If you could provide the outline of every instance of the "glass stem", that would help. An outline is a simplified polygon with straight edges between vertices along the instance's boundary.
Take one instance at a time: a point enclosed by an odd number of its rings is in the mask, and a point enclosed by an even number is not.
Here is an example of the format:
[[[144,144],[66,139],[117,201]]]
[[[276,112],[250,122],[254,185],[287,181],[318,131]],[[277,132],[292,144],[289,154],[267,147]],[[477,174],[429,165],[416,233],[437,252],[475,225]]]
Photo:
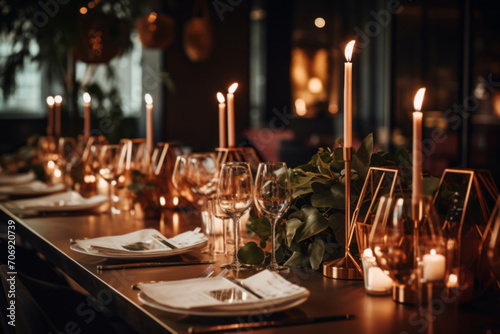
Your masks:
[[[109,182],[109,198],[110,212],[112,217],[114,214],[114,197],[113,199],[114,193],[114,184],[113,186],[114,181],[113,180]]]
[[[232,266],[238,268],[240,267],[240,263],[238,258],[239,240],[239,233],[240,217],[238,216],[234,216],[236,217],[232,217],[234,224],[234,250]]]
[[[272,237],[271,244],[271,259],[270,266],[273,267],[277,267],[276,256],[275,252],[276,240],[276,224],[277,226],[278,217],[271,220]]]

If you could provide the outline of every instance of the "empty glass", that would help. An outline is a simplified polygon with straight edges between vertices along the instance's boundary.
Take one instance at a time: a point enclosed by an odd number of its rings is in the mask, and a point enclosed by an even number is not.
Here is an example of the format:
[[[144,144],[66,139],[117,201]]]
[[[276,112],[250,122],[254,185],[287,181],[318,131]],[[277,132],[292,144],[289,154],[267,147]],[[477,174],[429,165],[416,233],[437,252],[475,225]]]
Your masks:
[[[234,232],[235,248],[232,263],[224,266],[237,271],[246,265],[241,264],[238,258],[238,253],[239,227],[241,217],[250,210],[253,198],[253,179],[249,164],[245,162],[228,162],[223,165],[219,176],[219,180],[217,188],[217,202],[223,212],[232,218],[234,226]]]
[[[287,167],[285,162],[265,162],[259,164],[255,184],[254,199],[256,208],[271,222],[272,235],[271,260],[268,269],[276,271],[288,270],[288,267],[277,265],[275,253],[276,247],[276,226],[279,220],[289,207],[292,199],[292,191]]]

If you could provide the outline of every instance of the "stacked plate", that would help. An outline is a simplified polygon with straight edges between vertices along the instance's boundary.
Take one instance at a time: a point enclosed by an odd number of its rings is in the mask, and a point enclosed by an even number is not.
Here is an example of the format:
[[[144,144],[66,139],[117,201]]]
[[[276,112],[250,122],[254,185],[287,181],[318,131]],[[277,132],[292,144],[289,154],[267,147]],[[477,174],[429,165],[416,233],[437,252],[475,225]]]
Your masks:
[[[145,229],[122,235],[116,236],[102,237],[91,239],[81,239],[73,241],[70,248],[75,251],[83,254],[114,259],[145,259],[156,258],[180,254],[190,251],[190,250],[204,246],[207,242],[207,238],[204,234],[200,233],[200,227],[194,230],[185,232],[171,238],[167,238],[155,229]]]
[[[264,314],[276,312],[295,307],[308,299],[310,292],[306,289],[290,282],[275,272],[265,270],[240,281],[224,277],[182,280],[159,283],[141,284],[141,291],[138,296],[139,300],[145,304],[154,308],[169,312],[203,316],[230,316],[247,315],[253,312]],[[189,290],[189,294],[184,293]]]

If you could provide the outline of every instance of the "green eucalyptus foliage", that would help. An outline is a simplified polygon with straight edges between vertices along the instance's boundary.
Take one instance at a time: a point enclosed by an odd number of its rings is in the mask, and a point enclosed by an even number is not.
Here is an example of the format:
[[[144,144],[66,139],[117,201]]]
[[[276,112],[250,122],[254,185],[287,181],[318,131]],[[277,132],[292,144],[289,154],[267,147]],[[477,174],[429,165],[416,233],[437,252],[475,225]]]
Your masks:
[[[291,267],[310,267],[315,270],[320,268],[321,263],[326,260],[334,259],[344,255],[345,235],[345,176],[343,154],[343,147],[338,147],[333,150],[320,148],[308,163],[297,167],[290,170],[291,183],[294,190],[293,200],[290,208],[277,228],[276,235],[276,251],[277,261]],[[411,185],[411,156],[407,149],[403,148],[393,154],[380,150],[373,153],[373,137],[370,133],[363,141],[358,150],[353,150],[351,168],[351,213],[356,204],[370,167],[397,167],[400,172],[399,186],[406,191]],[[264,249],[271,236],[269,221],[252,213],[247,224],[250,234],[256,235],[261,238],[260,246]],[[265,262],[264,251],[253,242],[240,249],[238,255],[241,261],[251,264],[260,264]],[[436,190],[439,179],[435,178],[424,178],[424,192],[431,194]],[[365,214],[370,201],[364,200],[360,212],[360,217]]]

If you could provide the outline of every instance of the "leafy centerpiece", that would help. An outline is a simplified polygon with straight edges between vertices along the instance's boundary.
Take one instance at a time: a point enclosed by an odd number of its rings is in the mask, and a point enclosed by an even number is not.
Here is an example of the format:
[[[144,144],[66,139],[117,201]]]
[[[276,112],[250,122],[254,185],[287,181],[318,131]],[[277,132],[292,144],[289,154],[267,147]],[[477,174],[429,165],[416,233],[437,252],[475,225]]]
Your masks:
[[[332,260],[343,256],[345,244],[345,175],[343,156],[343,148],[340,146],[333,150],[320,148],[308,163],[289,170],[292,186],[294,190],[293,200],[290,208],[277,228],[276,235],[276,256],[279,263],[294,267],[310,267],[315,270],[320,268],[321,263],[326,260]],[[374,153],[373,137],[370,133],[362,142],[357,151],[353,149],[351,171],[351,203],[355,204],[358,199],[370,167],[388,167],[399,168],[400,174],[399,184],[403,190],[409,189],[411,185],[411,156],[406,148],[401,148],[394,154],[380,150]],[[251,241],[241,248],[238,255],[243,262],[251,264],[262,264],[266,258],[265,248],[271,236],[270,223],[264,218],[260,218],[253,211],[247,224],[248,230],[251,235],[257,235],[260,239],[259,245],[255,242]],[[424,177],[424,192],[432,194],[437,187],[439,179],[431,177]],[[370,201],[362,202],[360,217],[366,213]],[[341,140],[337,140],[337,144],[341,144]]]

